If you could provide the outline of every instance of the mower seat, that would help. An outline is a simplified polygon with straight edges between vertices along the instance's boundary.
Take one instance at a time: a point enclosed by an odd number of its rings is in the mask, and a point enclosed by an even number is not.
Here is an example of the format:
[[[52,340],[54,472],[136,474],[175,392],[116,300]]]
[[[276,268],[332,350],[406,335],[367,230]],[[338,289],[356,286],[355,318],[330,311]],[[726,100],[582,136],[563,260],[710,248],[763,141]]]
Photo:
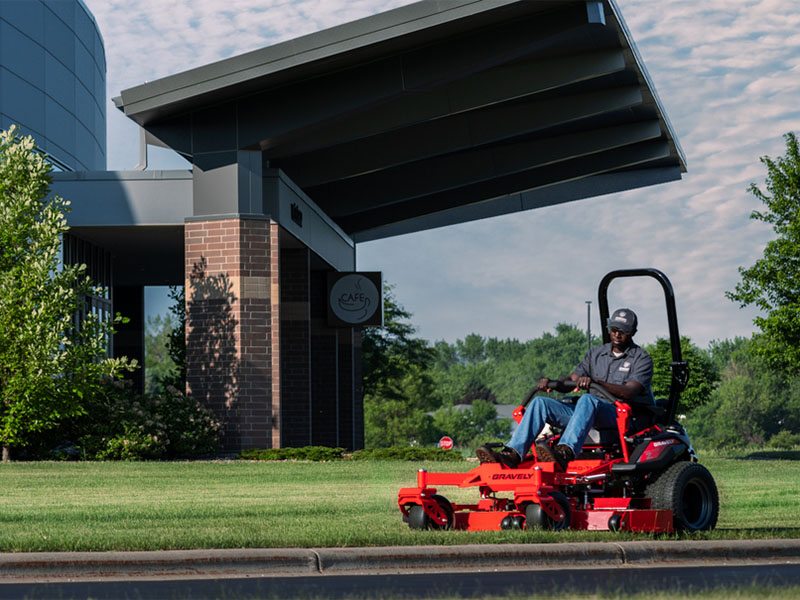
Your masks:
[[[632,414],[626,435],[636,433],[654,425],[666,413],[665,400],[656,400],[656,405],[631,404]],[[619,444],[619,435],[616,425],[608,428],[594,428],[590,429],[585,440],[584,444],[605,446]]]

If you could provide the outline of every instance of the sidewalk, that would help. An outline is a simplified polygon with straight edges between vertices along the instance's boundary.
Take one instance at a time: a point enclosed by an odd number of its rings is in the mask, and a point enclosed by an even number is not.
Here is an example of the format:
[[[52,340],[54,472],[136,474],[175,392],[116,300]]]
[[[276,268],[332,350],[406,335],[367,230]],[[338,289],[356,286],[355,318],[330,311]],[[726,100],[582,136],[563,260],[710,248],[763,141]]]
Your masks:
[[[0,583],[16,582],[181,577],[305,576],[374,573],[413,573],[455,571],[492,571],[512,568],[595,567],[674,565],[690,563],[741,564],[777,561],[792,563],[800,562],[800,539],[777,540],[665,541],[444,546],[423,546],[356,548],[285,549],[229,549],[139,552],[10,553],[0,554]]]

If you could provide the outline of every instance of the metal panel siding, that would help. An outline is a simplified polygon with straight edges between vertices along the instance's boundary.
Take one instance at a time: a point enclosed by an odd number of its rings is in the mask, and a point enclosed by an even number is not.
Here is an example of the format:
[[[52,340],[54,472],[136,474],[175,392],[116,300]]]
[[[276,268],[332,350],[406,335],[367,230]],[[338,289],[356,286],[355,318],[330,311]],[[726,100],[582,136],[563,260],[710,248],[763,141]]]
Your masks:
[[[48,96],[60,104],[70,113],[74,113],[75,109],[75,83],[74,74],[69,71],[61,62],[49,53],[45,53],[45,91]]]
[[[75,25],[74,29],[80,43],[86,48],[91,56],[95,50],[95,39],[96,33],[94,24],[89,16],[81,6],[77,5],[75,8]]]
[[[7,70],[0,68],[0,105],[12,121],[41,135],[45,131],[44,108],[44,96],[41,90],[32,85],[27,81]]]
[[[32,39],[7,23],[0,21],[0,60],[3,66],[39,89],[44,86],[45,73],[44,62],[44,52],[42,47]]]
[[[80,43],[75,43],[75,72],[79,80],[86,89],[89,95],[94,89],[94,83],[95,63],[91,55],[86,48]]]
[[[90,226],[167,225],[183,225],[185,219],[192,215],[192,178],[189,172],[178,171],[174,172],[147,172],[149,179],[137,172],[81,174],[80,178],[70,174],[55,175],[52,187],[52,191],[72,201],[72,210],[68,216],[68,222],[72,227]]]
[[[65,0],[43,3],[38,0],[27,0],[16,2],[0,1],[0,110],[6,117],[5,123],[19,123],[22,133],[34,135],[38,146],[72,169],[104,169],[106,152],[105,95],[105,57],[99,32],[88,10],[76,0]]]
[[[0,1],[0,18],[9,23],[19,30],[24,32],[35,41],[41,44],[44,44],[44,5],[38,0],[28,0],[19,2],[4,2]]]
[[[44,14],[45,18],[45,25],[47,33],[46,44],[48,50],[56,56],[69,70],[74,72],[75,66],[75,43],[74,32],[57,16],[50,10],[46,10]],[[51,8],[61,3],[54,3],[54,5],[48,5],[47,8]]]
[[[56,154],[61,159],[60,155],[51,151],[49,141],[63,149],[76,149],[76,122],[73,114],[57,102],[50,98],[46,98],[45,103],[45,133],[46,141],[44,145],[46,151]]]

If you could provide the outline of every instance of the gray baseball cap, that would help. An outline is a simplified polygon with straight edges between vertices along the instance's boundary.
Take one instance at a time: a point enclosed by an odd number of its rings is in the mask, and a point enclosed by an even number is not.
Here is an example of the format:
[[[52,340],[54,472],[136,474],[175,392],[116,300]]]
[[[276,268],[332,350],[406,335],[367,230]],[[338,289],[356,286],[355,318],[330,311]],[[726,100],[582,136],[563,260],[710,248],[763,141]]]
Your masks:
[[[627,308],[621,308],[614,311],[610,318],[607,321],[607,330],[616,329],[628,334],[632,334],[637,330],[638,320],[636,314],[631,310]]]

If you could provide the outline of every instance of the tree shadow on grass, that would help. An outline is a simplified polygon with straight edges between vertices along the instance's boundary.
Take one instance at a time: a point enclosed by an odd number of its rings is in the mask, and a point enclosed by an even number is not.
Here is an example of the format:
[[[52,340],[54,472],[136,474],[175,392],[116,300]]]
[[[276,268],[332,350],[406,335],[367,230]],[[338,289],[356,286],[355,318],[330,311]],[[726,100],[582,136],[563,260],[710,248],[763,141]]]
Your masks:
[[[765,450],[763,451],[757,451],[733,457],[737,460],[785,460],[796,461],[800,460],[800,451],[796,450]]]

